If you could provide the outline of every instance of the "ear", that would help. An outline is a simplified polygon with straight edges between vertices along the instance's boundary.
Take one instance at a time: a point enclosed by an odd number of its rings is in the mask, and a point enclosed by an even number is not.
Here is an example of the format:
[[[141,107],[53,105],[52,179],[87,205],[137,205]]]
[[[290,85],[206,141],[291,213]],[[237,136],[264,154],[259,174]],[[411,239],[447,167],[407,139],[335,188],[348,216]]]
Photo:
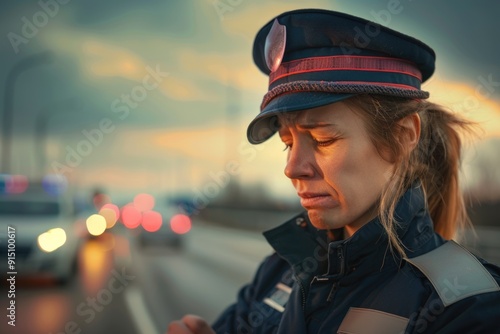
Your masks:
[[[416,147],[419,141],[421,128],[421,123],[420,116],[416,113],[414,113],[409,115],[398,121],[398,125],[402,128],[400,140],[405,143],[410,152]]]

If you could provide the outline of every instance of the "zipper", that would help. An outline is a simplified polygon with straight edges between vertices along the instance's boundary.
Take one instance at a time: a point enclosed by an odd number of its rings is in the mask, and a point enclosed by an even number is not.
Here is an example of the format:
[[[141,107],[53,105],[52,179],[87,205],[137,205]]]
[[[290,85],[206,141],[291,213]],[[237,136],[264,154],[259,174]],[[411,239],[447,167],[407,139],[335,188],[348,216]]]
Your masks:
[[[306,298],[305,294],[305,290],[302,284],[302,283],[299,278],[298,275],[294,274],[296,281],[297,282],[299,286],[301,291],[302,301],[302,309],[305,310]]]
[[[331,288],[327,298],[327,302],[331,302],[333,299],[335,293],[337,289],[337,282],[335,282],[332,284],[332,288]]]
[[[340,270],[339,274],[342,275],[344,274],[345,266],[344,261],[345,263],[344,252],[342,246],[339,246],[337,250],[337,256],[339,260],[340,264]],[[338,287],[338,281],[334,282],[333,283],[327,298],[327,302],[331,302],[333,299]]]
[[[344,273],[345,267],[344,262],[344,254],[342,246],[341,245],[338,249],[338,255],[337,255],[339,259],[340,263],[340,275],[343,275]]]

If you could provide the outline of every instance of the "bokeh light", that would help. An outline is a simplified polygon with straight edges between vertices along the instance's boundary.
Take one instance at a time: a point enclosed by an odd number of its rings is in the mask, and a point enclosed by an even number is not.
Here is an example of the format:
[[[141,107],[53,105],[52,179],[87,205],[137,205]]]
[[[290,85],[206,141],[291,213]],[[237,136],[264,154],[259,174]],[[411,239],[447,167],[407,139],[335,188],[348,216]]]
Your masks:
[[[42,186],[45,192],[51,195],[56,196],[61,194],[65,192],[68,186],[68,182],[66,178],[62,175],[58,174],[48,174],[43,177],[42,182]]]
[[[98,214],[94,214],[87,218],[86,222],[87,228],[90,234],[94,236],[98,236],[102,234],[106,229],[107,224],[106,223],[106,219],[102,216]]]
[[[155,200],[153,196],[150,195],[145,193],[141,193],[141,194],[136,195],[133,201],[134,206],[141,211],[148,211],[153,209],[155,204]]]
[[[66,233],[62,228],[55,228],[47,231],[39,235],[37,239],[39,247],[42,251],[49,253],[54,251],[59,248],[65,244],[67,238]]]
[[[29,182],[27,177],[23,175],[0,174],[0,194],[16,194],[23,193],[28,188]]]
[[[28,179],[26,176],[22,175],[12,175],[9,181],[11,181],[6,184],[6,192],[12,194],[17,194],[25,192],[28,187],[29,183]]]
[[[109,208],[104,208],[104,207],[99,211],[99,215],[103,217],[105,217],[104,218],[106,222],[106,228],[109,229],[113,227],[116,224],[117,218],[116,212],[113,209]]]
[[[111,203],[107,203],[102,206],[101,209],[110,209],[114,211],[115,213],[116,219],[117,221],[120,217],[120,210],[117,205]]]
[[[162,219],[163,221],[161,214],[155,211],[147,211],[142,213],[142,226],[146,231],[151,232],[155,232],[159,230],[161,228],[162,224]]]
[[[122,222],[127,228],[132,229],[138,227],[141,223],[142,217],[142,213],[134,206],[129,204],[123,207],[121,213],[121,220]]]
[[[7,191],[8,184],[10,181],[11,176],[7,174],[0,174],[0,194],[4,194],[8,192]]]
[[[66,294],[62,291],[51,291],[52,293],[47,293],[33,294],[32,298],[29,303],[25,303],[23,307],[29,312],[23,313],[31,315],[30,319],[39,333],[55,333],[59,332],[60,324],[63,323],[72,316],[72,308],[73,304],[70,295]],[[19,333],[26,333],[26,331],[18,330]]]
[[[79,262],[81,266],[81,282],[84,294],[91,296],[96,296],[99,291],[109,282],[109,274],[113,268],[113,255],[106,243],[105,238],[101,238],[97,239],[93,239],[83,244],[81,251],[79,254]]]
[[[170,223],[171,228],[175,233],[179,234],[183,234],[188,233],[191,229],[192,226],[190,217],[186,215],[182,214],[179,214],[175,215],[171,218]]]

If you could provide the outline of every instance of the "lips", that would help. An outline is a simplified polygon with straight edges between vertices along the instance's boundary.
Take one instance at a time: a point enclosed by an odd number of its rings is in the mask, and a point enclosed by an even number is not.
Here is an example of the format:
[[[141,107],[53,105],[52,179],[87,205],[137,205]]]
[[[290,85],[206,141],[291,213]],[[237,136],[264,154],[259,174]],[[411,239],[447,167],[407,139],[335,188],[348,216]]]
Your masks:
[[[338,206],[339,202],[333,198],[330,194],[326,193],[303,192],[297,193],[301,199],[301,204],[305,209],[314,208],[332,208]]]

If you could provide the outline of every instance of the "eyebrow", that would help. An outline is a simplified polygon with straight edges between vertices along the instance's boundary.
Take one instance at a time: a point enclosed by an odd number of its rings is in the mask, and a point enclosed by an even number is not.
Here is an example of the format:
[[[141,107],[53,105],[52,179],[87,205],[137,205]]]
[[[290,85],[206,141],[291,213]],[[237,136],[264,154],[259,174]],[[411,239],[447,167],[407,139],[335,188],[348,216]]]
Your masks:
[[[309,130],[319,128],[326,128],[331,127],[336,128],[337,126],[337,124],[331,123],[306,123],[302,124],[296,124],[297,127],[300,128]]]

